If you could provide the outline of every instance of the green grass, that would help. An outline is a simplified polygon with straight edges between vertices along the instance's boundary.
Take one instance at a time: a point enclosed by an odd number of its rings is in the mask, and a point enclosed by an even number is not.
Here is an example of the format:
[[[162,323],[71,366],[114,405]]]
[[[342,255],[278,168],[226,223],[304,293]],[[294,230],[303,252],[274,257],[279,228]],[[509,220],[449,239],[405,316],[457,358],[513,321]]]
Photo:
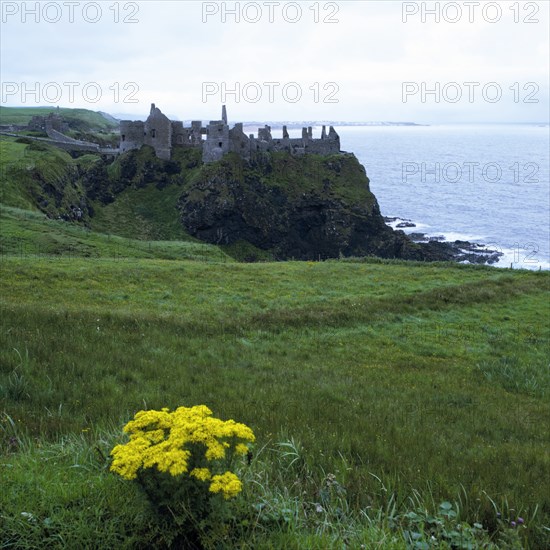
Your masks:
[[[368,209],[372,208],[374,198],[364,183],[364,171],[361,165],[354,163],[350,163],[340,155],[327,156],[319,155],[308,155],[302,158],[293,157],[283,153],[276,153],[272,155],[273,161],[273,170],[277,177],[267,179],[273,185],[283,187],[290,196],[297,198],[310,191],[317,191],[321,188],[330,189],[329,194],[333,197],[338,197],[350,204],[360,205]]]
[[[332,471],[346,491],[347,525],[357,535],[364,527],[363,542],[377,530],[379,540],[403,540],[403,531],[392,529],[385,511],[378,522],[371,519],[395,497],[400,514],[421,508],[435,509],[443,499],[458,503],[461,521],[482,523],[506,549],[515,545],[502,542],[510,533],[497,522],[495,508],[511,517],[524,516],[527,526],[521,533],[524,547],[546,548],[550,511],[547,489],[550,412],[548,402],[549,274],[477,267],[366,262],[209,263],[135,258],[127,260],[5,256],[1,264],[0,384],[4,410],[23,434],[49,449],[63,437],[115,428],[141,409],[206,403],[221,418],[234,418],[254,428],[260,446],[294,439],[306,477],[292,469],[284,477],[271,450],[263,466],[262,486],[270,485],[268,501],[281,515],[283,495],[301,510],[316,499],[325,474]],[[268,528],[263,525],[242,535],[266,548],[341,547],[346,534],[330,531],[320,534],[318,524],[283,520]],[[10,453],[3,461],[21,469],[28,453]],[[22,511],[5,491],[10,518]],[[92,495],[95,511],[105,509]]]
[[[258,439],[251,466],[241,468],[244,493],[229,505],[227,529],[208,548],[432,548],[550,548],[550,500],[547,489],[550,466],[549,273],[372,259],[244,264],[230,258],[270,260],[269,254],[242,242],[222,248],[193,241],[181,228],[176,200],[199,174],[198,152],[179,150],[175,163],[163,164],[146,148],[103,167],[93,154],[74,159],[61,150],[1,137],[0,150],[0,548],[169,548],[174,529],[158,518],[137,487],[108,473],[110,448],[123,439],[120,427],[140,409],[207,404],[219,418],[233,418],[252,427]],[[300,169],[314,176],[316,158],[282,167],[283,157],[274,156],[272,161],[290,195],[301,190]],[[336,175],[330,186],[345,198],[361,201],[366,189],[344,184],[354,173]],[[92,208],[84,221],[72,224],[56,218],[84,196]],[[520,528],[509,524],[520,516],[526,521]]]
[[[171,241],[150,241],[126,238],[121,236],[94,232],[81,225],[58,220],[49,219],[43,214],[0,205],[0,257],[17,256],[23,258],[68,257],[109,258],[115,260],[123,260],[143,258],[180,259],[227,262],[232,260],[217,247],[199,242]]]
[[[171,185],[159,190],[155,185],[149,184],[145,188],[135,189],[128,189],[119,194],[114,202],[104,206],[97,205],[94,216],[91,220],[91,228],[104,233],[114,233],[121,236],[146,240],[176,240],[198,242],[184,231],[176,205],[182,192],[181,186]]]
[[[0,195],[0,204],[31,210],[35,210],[36,206],[32,196],[32,189],[36,186],[31,182],[29,182],[27,174],[35,167],[35,159],[31,157],[27,148],[27,144],[19,143],[13,138],[8,138],[4,136],[0,136],[0,174],[1,178]]]
[[[64,120],[68,122],[70,128],[74,130],[85,131],[93,130],[108,131],[117,128],[117,124],[107,119],[97,112],[85,109],[60,108],[48,107],[12,107],[0,106],[0,125],[7,125],[11,124],[18,125],[24,125],[28,124],[33,116],[46,116],[50,113],[56,113],[62,116]]]
[[[40,142],[21,143],[25,138],[16,139],[0,135],[0,204],[27,210],[37,210],[39,206],[45,213],[54,218],[69,211],[71,205],[79,205],[85,194],[85,190],[80,182],[76,180],[75,174],[78,170],[79,161],[72,159],[70,155],[61,149]]]

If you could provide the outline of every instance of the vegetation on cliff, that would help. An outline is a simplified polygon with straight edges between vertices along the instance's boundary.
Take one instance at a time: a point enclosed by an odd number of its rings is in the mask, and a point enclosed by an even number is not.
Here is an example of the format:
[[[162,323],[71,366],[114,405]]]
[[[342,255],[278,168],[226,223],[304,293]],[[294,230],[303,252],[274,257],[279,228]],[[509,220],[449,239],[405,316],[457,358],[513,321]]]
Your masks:
[[[271,153],[249,163],[233,153],[220,161],[204,166],[187,185],[179,203],[183,225],[190,234],[210,243],[230,245],[242,239],[258,248],[269,251],[278,259],[312,259],[348,256],[378,255],[384,257],[407,257],[414,246],[400,233],[395,233],[384,224],[376,199],[369,188],[369,182],[364,169],[353,155],[343,155],[294,157],[285,153]]]
[[[1,138],[3,166],[7,184],[2,189],[2,204],[20,208],[39,209],[50,217],[78,221],[93,229],[130,238],[173,240],[189,240],[193,237],[207,243],[226,246],[228,250],[248,259],[275,258],[317,259],[344,256],[376,255],[389,258],[442,259],[422,252],[422,247],[412,243],[400,232],[395,232],[385,225],[364,170],[353,155],[293,157],[285,153],[266,155],[254,163],[248,163],[233,154],[216,163],[202,166],[199,151],[179,149],[171,161],[159,160],[150,147],[126,153],[114,160],[90,154],[74,157],[49,145],[21,139]]]
[[[321,259],[356,256],[373,256],[428,261],[452,261],[457,255],[457,248],[447,243],[413,243],[403,232],[391,230],[385,223],[363,167],[353,154],[295,157],[287,153],[267,153],[249,162],[232,153],[217,162],[203,165],[199,149],[175,148],[172,160],[168,161],[157,158],[152,147],[145,146],[114,158],[90,154],[72,156],[42,142],[2,137],[0,143],[2,150],[1,168],[7,179],[2,189],[2,203],[9,206],[42,210],[48,217],[78,222],[94,230],[142,240],[197,240],[223,247],[226,252],[241,260],[290,259]]]
[[[438,548],[540,550],[550,548],[550,500],[547,492],[550,376],[547,353],[550,330],[548,273],[367,257],[314,261],[239,263],[230,257],[265,260],[303,251],[284,221],[301,220],[304,239],[318,246],[311,221],[327,232],[330,225],[313,206],[321,203],[340,224],[328,242],[341,247],[367,226],[372,230],[366,243],[387,246],[404,237],[383,227],[364,172],[353,156],[295,159],[276,154],[248,166],[229,156],[218,165],[202,166],[198,152],[179,150],[170,163],[158,160],[147,147],[113,159],[69,154],[42,144],[0,136],[0,546],[12,548],[181,548],[188,531],[177,509],[163,515],[146,500],[141,489],[109,472],[111,449],[125,440],[121,428],[137,411],[207,404],[222,419],[234,418],[253,428],[257,445],[236,471],[244,489],[211,524],[194,524],[201,548],[385,548],[399,550]],[[274,203],[275,228],[288,249],[273,246],[261,215]],[[223,247],[202,242],[188,233],[196,221],[204,235],[219,238],[217,224],[221,222]],[[403,248],[428,259],[431,247],[408,244]],[[232,219],[224,203],[240,208],[242,201],[248,206]]]
[[[243,490],[213,542],[229,548],[376,548],[492,548],[548,548],[550,507],[546,486],[550,380],[546,356],[550,325],[540,308],[548,299],[548,273],[498,270],[488,267],[345,261],[256,263],[172,261],[128,257],[102,258],[5,255],[0,265],[0,447],[3,466],[0,470],[0,531],[12,547],[88,547],[165,548],[175,531],[153,512],[139,491],[108,474],[110,448],[123,441],[121,426],[139,410],[206,404],[222,418],[235,418],[251,427],[258,438],[251,465],[242,468]]]

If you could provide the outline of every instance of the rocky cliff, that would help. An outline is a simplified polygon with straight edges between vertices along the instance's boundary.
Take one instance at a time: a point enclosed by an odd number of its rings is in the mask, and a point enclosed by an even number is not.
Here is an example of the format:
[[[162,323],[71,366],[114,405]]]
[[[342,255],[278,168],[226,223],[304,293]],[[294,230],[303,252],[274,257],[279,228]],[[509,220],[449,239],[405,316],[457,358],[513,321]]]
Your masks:
[[[284,153],[267,154],[253,162],[247,162],[235,155],[229,155],[217,163],[205,166],[187,185],[179,203],[182,223],[190,234],[209,243],[230,244],[243,240],[261,249],[270,251],[277,259],[310,259],[373,255],[388,258],[423,259],[438,259],[437,255],[412,242],[401,231],[394,231],[385,224],[376,199],[369,187],[369,181],[364,168],[352,154],[343,155],[294,157]]]
[[[202,164],[199,150],[178,148],[170,161],[159,159],[148,145],[121,155],[115,160],[95,155],[77,155],[76,159],[54,148],[21,139],[13,142],[12,149],[23,149],[27,162],[8,169],[13,187],[11,205],[18,207],[30,201],[49,216],[83,223],[97,230],[130,237],[168,239],[197,238],[205,242],[227,246],[227,251],[239,259],[323,259],[344,256],[373,256],[427,261],[450,260],[483,262],[494,261],[495,253],[464,253],[470,243],[414,242],[401,231],[395,231],[386,225],[364,169],[353,154],[293,156],[285,152],[265,153],[248,162],[234,152],[211,164]],[[147,227],[147,231],[136,231],[136,227]],[[29,171],[28,164],[32,159],[34,168]]]

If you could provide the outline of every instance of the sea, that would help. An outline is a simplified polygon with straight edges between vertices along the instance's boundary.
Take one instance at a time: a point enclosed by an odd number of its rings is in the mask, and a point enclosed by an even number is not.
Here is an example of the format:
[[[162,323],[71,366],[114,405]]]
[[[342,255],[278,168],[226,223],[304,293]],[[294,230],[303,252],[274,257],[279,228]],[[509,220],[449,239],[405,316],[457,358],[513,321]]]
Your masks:
[[[342,150],[353,152],[366,169],[372,191],[377,198],[383,215],[394,220],[388,223],[394,227],[398,224],[415,225],[402,229],[407,233],[423,233],[429,238],[450,241],[460,240],[478,243],[503,253],[496,267],[519,269],[550,270],[550,128],[548,124],[526,124],[398,126],[392,125],[337,126]]]

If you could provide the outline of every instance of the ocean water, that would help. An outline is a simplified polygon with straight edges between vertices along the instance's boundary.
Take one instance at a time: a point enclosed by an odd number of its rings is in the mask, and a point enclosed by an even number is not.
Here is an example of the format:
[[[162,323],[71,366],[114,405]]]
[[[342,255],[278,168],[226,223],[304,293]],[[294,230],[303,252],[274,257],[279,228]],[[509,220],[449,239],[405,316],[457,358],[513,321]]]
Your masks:
[[[360,126],[338,127],[342,150],[353,152],[366,168],[372,190],[377,197],[383,215],[410,220],[417,225],[404,231],[419,232],[453,241],[458,239],[485,244],[504,253],[496,266],[532,269],[550,269],[550,176],[549,171],[550,131],[548,125],[522,125]]]

